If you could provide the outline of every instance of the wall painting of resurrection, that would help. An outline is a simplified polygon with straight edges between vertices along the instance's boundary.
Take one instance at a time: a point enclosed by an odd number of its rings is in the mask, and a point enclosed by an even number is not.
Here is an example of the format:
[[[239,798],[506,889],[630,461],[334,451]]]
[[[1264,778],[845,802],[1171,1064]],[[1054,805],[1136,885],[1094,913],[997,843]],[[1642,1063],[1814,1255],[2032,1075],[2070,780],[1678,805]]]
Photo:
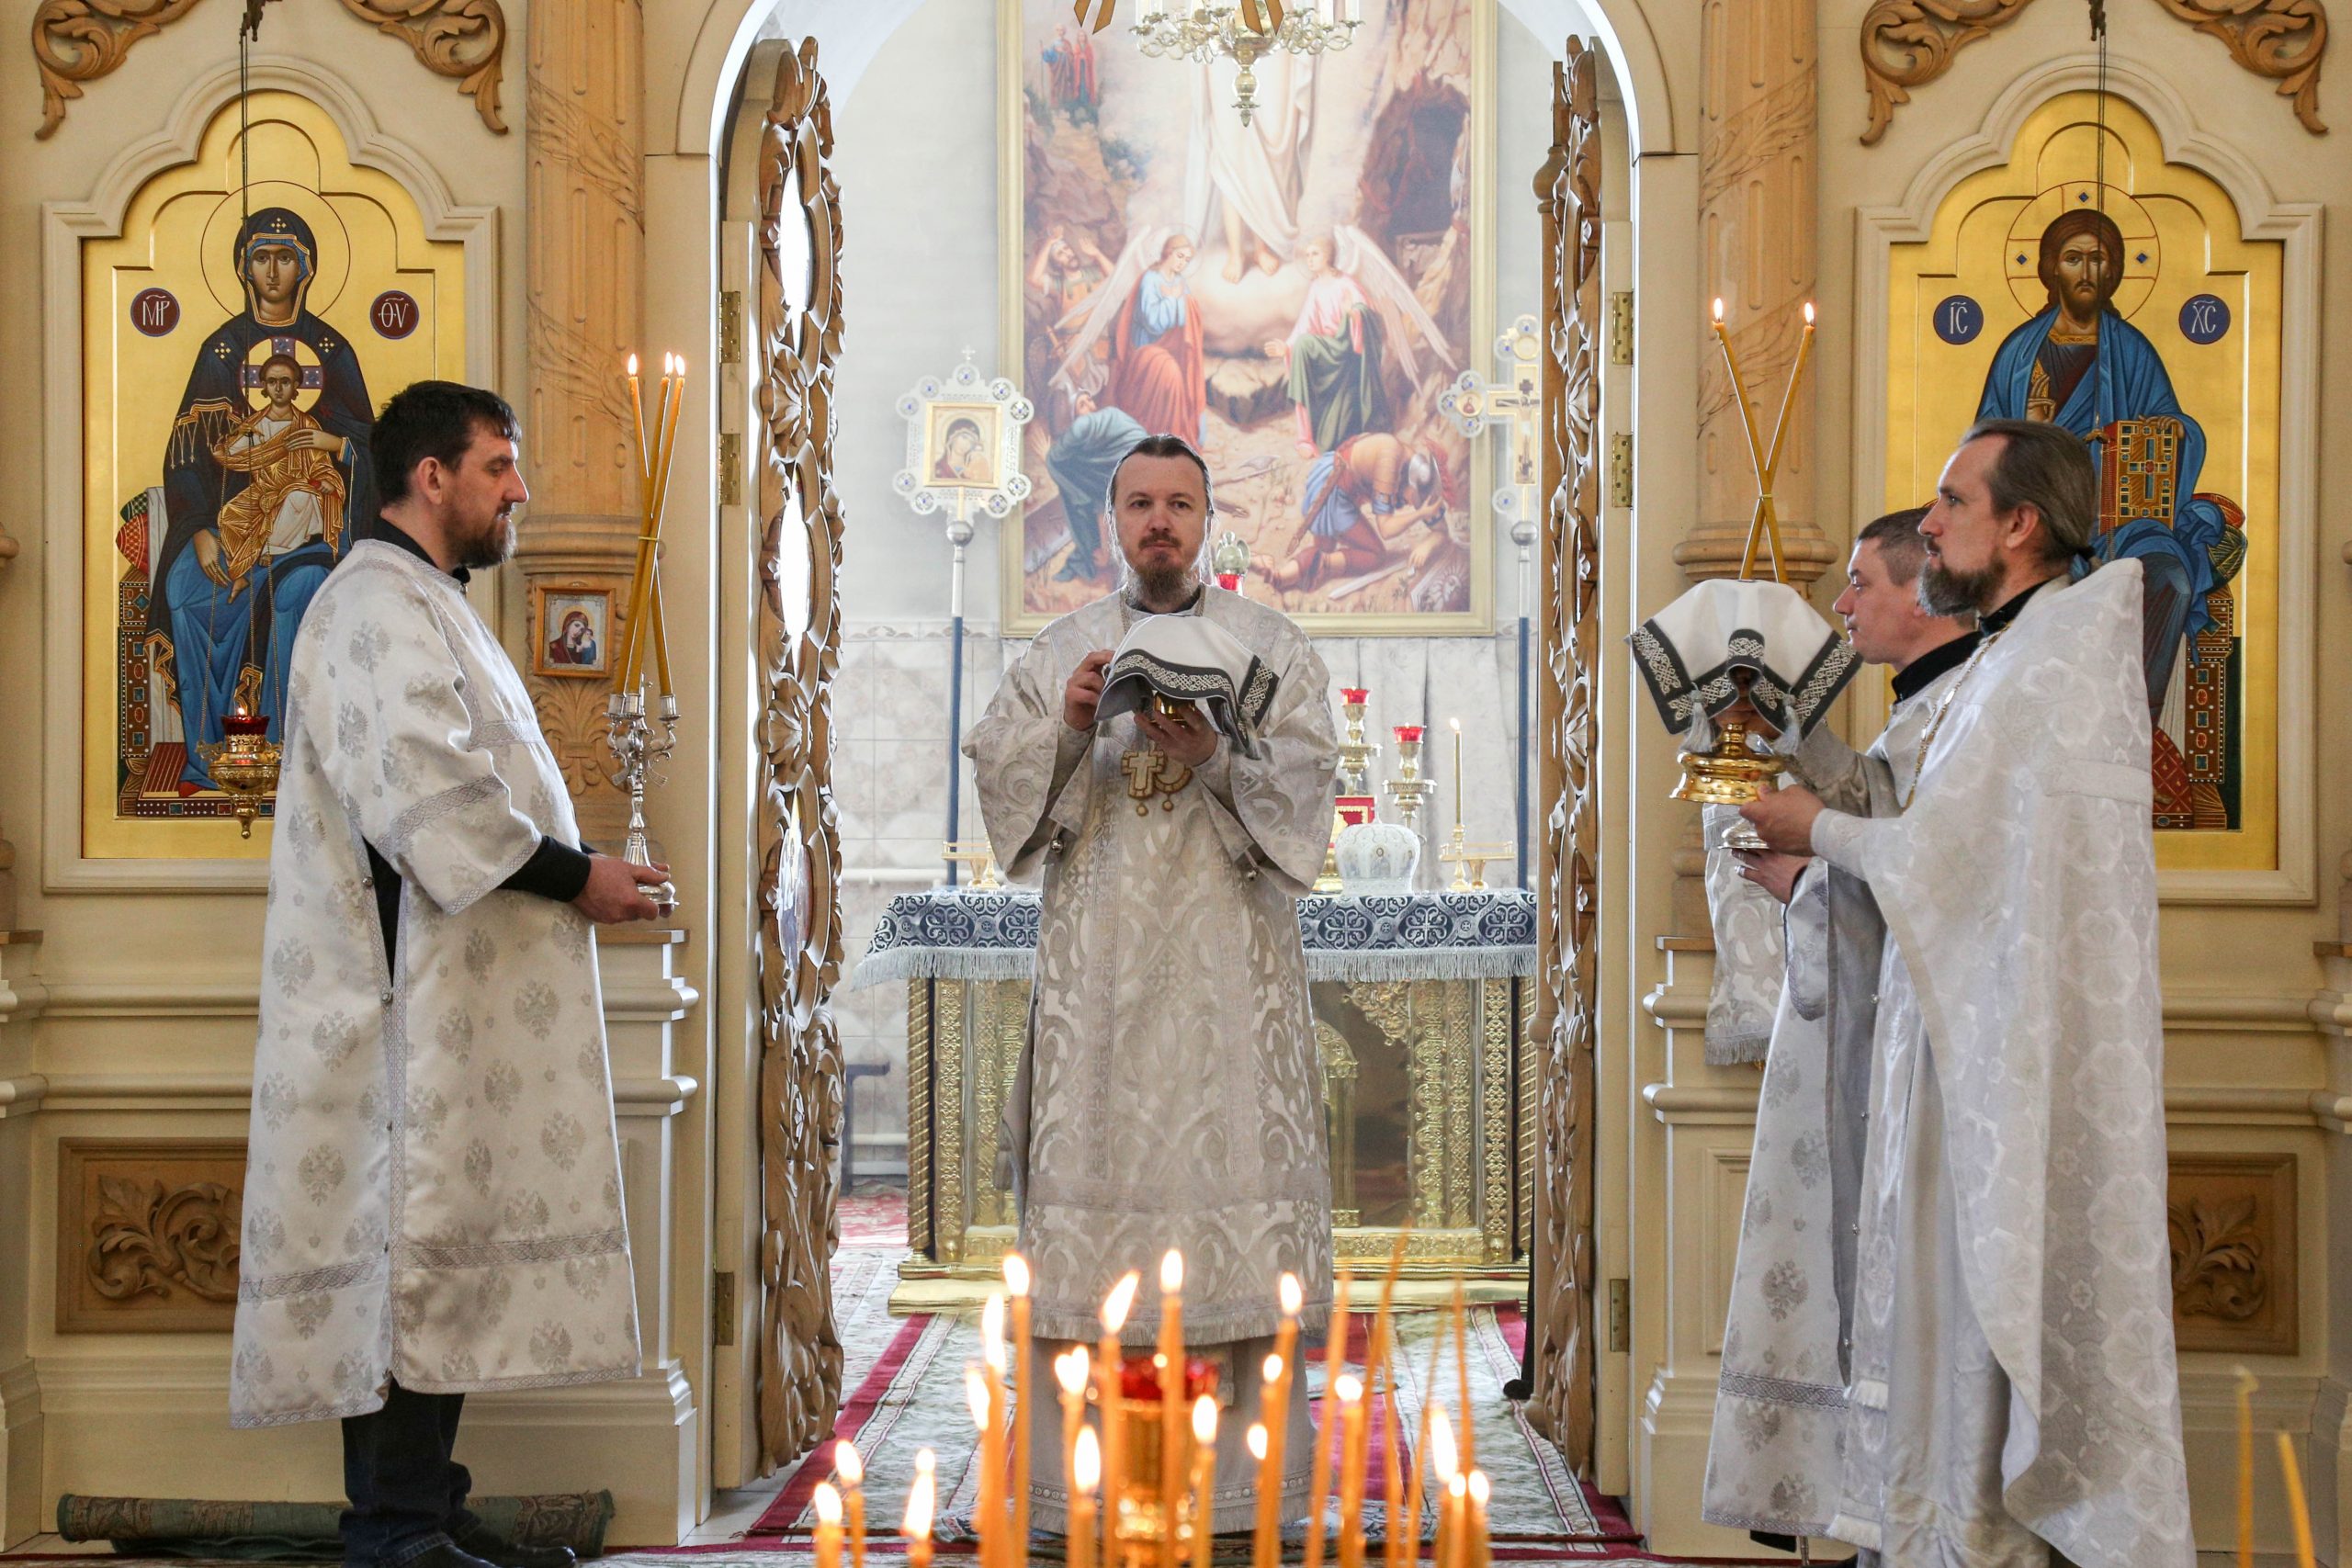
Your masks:
[[[1978,416],[2052,420],[2090,441],[2101,465],[2097,558],[2138,558],[2148,581],[2147,674],[2154,736],[2152,766],[2160,867],[2188,870],[2270,869],[2278,858],[2278,491],[2282,244],[2245,239],[2234,203],[2213,179],[2165,159],[2155,129],[2125,101],[2109,100],[2102,187],[2097,98],[2080,92],[2057,97],[2029,117],[2008,164],[1965,178],[1939,206],[1928,241],[1893,246],[1886,507],[1926,502],[1955,439]]]
[[[208,126],[197,161],[158,174],[130,200],[120,236],[83,244],[85,484],[83,852],[86,857],[266,857],[266,834],[243,842],[203,760],[230,713],[264,714],[277,740],[288,654],[306,606],[331,568],[376,518],[368,441],[374,408],[410,380],[465,374],[462,246],[427,239],[416,203],[389,175],[351,164],[331,118],[298,95],[266,91],[250,99],[250,188],[241,192],[237,108],[229,105]]]
[[[1236,67],[1142,56],[1123,29],[1088,35],[1062,0],[1004,0],[1006,362],[1039,412],[1026,432],[1025,467],[1036,486],[1003,550],[1006,629],[1023,633],[1112,590],[1120,558],[1100,523],[1110,467],[1143,434],[1177,433],[1203,450],[1215,480],[1218,526],[1239,535],[1252,558],[1245,591],[1325,633],[1465,633],[1490,627],[1490,480],[1437,408],[1438,396],[1490,340],[1491,224],[1474,220],[1493,164],[1482,80],[1490,70],[1492,17],[1474,0],[1372,4],[1351,48],[1310,59],[1277,51],[1257,64],[1257,113],[1246,127],[1236,109]]]

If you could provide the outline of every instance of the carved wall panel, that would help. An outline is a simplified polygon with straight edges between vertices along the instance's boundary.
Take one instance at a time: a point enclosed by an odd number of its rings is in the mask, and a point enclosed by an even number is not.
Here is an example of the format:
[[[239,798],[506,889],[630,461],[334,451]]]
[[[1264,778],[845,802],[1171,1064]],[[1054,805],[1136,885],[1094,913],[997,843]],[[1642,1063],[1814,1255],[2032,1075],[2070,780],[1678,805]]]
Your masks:
[[[59,1144],[57,1322],[59,1333],[152,1333],[231,1330],[237,1292],[239,1236],[246,1146],[238,1139],[72,1139]]]
[[[763,1234],[757,1407],[761,1467],[769,1471],[799,1456],[831,1433],[842,1395],[842,1357],[827,1274],[835,1235],[835,1153],[842,1131],[842,1055],[830,1001],[842,960],[841,856],[831,784],[833,688],[840,650],[838,586],[843,524],[833,479],[833,372],[842,344],[841,226],[829,98],[811,39],[778,65],[758,155],[757,412],[762,423],[757,486],[759,609],[754,638],[760,712],[759,917],[753,936],[763,1042],[757,1101],[761,1143]]]
[[[1600,268],[1602,146],[1598,105],[1600,56],[1573,38],[1555,77],[1554,145],[1536,184],[1545,233],[1544,481],[1550,497],[1542,536],[1541,852],[1540,987],[1533,1027],[1538,1130],[1533,1258],[1530,1416],[1579,1472],[1590,1473],[1595,1417],[1593,1186],[1599,818],[1595,683],[1600,661],[1600,339],[1603,327]]]
[[[2289,1152],[2239,1156],[2174,1154],[2168,1161],[2167,1216],[2171,1255],[2176,1337],[2179,1350],[2294,1356],[2299,1351],[2298,1240],[2296,1226],[2296,1156]]]
[[[2327,129],[2317,109],[2318,76],[2328,37],[2324,0],[2155,0],[2165,11],[2224,43],[2238,64],[2256,74],[2278,82],[2277,93],[2292,98],[2297,119],[2312,134],[2324,134]]]
[[[2034,0],[1876,0],[1865,16],[1860,32],[1860,53],[1870,97],[1870,121],[1860,141],[1872,146],[1883,137],[1895,107],[1909,101],[1910,90],[1943,75],[1959,51],[2017,18]]]

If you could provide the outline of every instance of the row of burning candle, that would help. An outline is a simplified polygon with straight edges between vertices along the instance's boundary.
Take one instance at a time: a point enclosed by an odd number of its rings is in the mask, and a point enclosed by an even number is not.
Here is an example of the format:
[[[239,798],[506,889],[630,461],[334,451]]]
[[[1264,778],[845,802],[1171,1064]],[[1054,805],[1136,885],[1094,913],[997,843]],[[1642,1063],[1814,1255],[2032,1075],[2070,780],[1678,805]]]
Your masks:
[[[1460,1371],[1460,1439],[1433,1392],[1441,1335],[1433,1345],[1411,1481],[1405,1485],[1396,1428],[1390,1308],[1404,1251],[1401,1237],[1384,1280],[1363,1377],[1343,1371],[1350,1270],[1342,1264],[1325,1354],[1326,1383],[1337,1411],[1316,1438],[1303,1568],[1320,1568],[1326,1546],[1325,1511],[1337,1475],[1341,1523],[1334,1552],[1340,1568],[1363,1568],[1371,1406],[1381,1407],[1387,1497],[1405,1497],[1401,1529],[1393,1517],[1385,1545],[1385,1568],[1401,1568],[1418,1559],[1421,1498],[1432,1476],[1439,1486],[1435,1568],[1488,1568],[1487,1478],[1475,1468],[1475,1427],[1469,1401],[1465,1316],[1457,1281],[1451,1334]],[[1030,1273],[1016,1253],[1004,1258],[1005,1292],[990,1293],[982,1314],[982,1359],[967,1369],[967,1397],[980,1438],[977,1527],[979,1568],[1026,1568],[1029,1538]],[[1103,1568],[1121,1568],[1120,1508],[1127,1424],[1114,1416],[1133,1400],[1120,1337],[1141,1283],[1133,1270],[1113,1286],[1100,1313],[1103,1334],[1094,1353],[1078,1345],[1054,1359],[1070,1502],[1067,1533],[1069,1568],[1094,1568],[1098,1517]],[[1159,1404],[1158,1568],[1178,1568],[1177,1498],[1192,1503],[1191,1568],[1209,1568],[1218,1409],[1213,1391],[1184,1397],[1204,1381],[1203,1363],[1187,1360],[1182,1337],[1182,1255],[1171,1249],[1160,1264],[1161,1317],[1148,1374]],[[1280,1277],[1281,1326],[1262,1369],[1261,1419],[1248,1428],[1246,1446],[1258,1469],[1252,1568],[1278,1568],[1288,1407],[1294,1388],[1302,1284],[1288,1272]],[[846,1439],[836,1445],[835,1477],[814,1491],[816,1568],[840,1568],[845,1529],[852,1568],[865,1568],[863,1459]],[[902,1521],[911,1568],[929,1568],[937,1497],[933,1453],[920,1450]],[[1013,1388],[1010,1485],[1006,1474],[1007,1316],[1022,1363]],[[1101,1436],[1084,1418],[1091,1386],[1101,1414]]]

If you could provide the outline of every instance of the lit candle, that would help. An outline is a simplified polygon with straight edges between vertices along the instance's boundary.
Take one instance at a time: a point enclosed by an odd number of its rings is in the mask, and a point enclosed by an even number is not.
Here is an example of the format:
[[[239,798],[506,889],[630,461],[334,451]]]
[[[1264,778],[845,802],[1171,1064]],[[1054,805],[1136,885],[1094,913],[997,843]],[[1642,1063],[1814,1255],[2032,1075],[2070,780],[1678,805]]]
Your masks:
[[[1172,1510],[1182,1473],[1180,1465],[1183,1395],[1185,1392],[1185,1355],[1182,1322],[1182,1256],[1172,1248],[1164,1255],[1159,1270],[1161,1311],[1158,1339],[1161,1429],[1160,1495],[1167,1507]],[[1177,1560],[1174,1530],[1163,1529],[1159,1555],[1160,1568],[1173,1568]]]
[[[1468,1568],[1487,1568],[1490,1561],[1490,1545],[1487,1533],[1487,1510],[1490,1493],[1488,1481],[1483,1472],[1473,1470],[1467,1474],[1468,1515],[1466,1525],[1466,1549],[1469,1558]]]
[[[1311,1469],[1309,1512],[1303,1568],[1320,1568],[1324,1544],[1326,1506],[1329,1495],[1333,1457],[1340,1434],[1340,1423],[1332,1417],[1331,1393],[1344,1364],[1346,1316],[1351,1282],[1350,1266],[1341,1262],[1325,1345],[1325,1398],[1322,1424],[1315,1435]]]
[[[985,1521],[983,1542],[993,1541],[994,1551],[989,1560],[999,1568],[1007,1568],[1010,1557],[1004,1477],[1005,1461],[1004,1442],[1006,1345],[1004,1339],[1006,1300],[1003,1292],[991,1291],[984,1305],[982,1316],[983,1374],[987,1406],[981,1450],[982,1470],[980,1495]]]
[[[2255,1483],[2251,1396],[2259,1384],[2244,1365],[2235,1367],[2238,1416],[2237,1568],[2252,1568]]]
[[[1437,1568],[1471,1568],[1467,1546],[1467,1484],[1465,1476],[1457,1472],[1448,1483],[1443,1506],[1445,1512],[1441,1529],[1445,1539],[1445,1548],[1437,1563]]]
[[[814,1490],[813,1500],[818,1517],[814,1545],[816,1568],[839,1568],[842,1534],[842,1503],[841,1495],[830,1483],[820,1483]]]
[[[1061,1392],[1063,1474],[1075,1483],[1078,1439],[1085,1428],[1083,1410],[1091,1367],[1087,1348],[1078,1345],[1054,1359],[1054,1372]],[[1080,1533],[1073,1522],[1069,1536],[1073,1551]],[[1093,1462],[1099,1478],[1100,1454],[1098,1446]]]
[[[1436,1562],[1442,1565],[1449,1540],[1446,1534],[1447,1512],[1443,1493],[1457,1472],[1457,1459],[1451,1423],[1433,1397],[1424,1406],[1421,1450],[1417,1450],[1415,1481],[1408,1495],[1405,1536],[1418,1552],[1420,1502],[1429,1480],[1434,1477],[1440,1491],[1434,1515],[1438,1537],[1434,1549]]]
[[[1218,1410],[1215,1397],[1204,1393],[1192,1408],[1192,1431],[1193,1449],[1191,1486],[1193,1499],[1192,1568],[1210,1568],[1214,1521],[1213,1511]],[[1171,1541],[1175,1533],[1171,1528],[1167,1533]]]
[[[1455,827],[1459,829],[1464,825],[1463,761],[1463,742],[1461,724],[1457,716],[1449,720],[1453,739],[1453,795]]]
[[[2298,1568],[2314,1568],[2314,1549],[2304,1492],[2292,1438],[2282,1430],[2277,1436],[2291,1519],[2294,1530]]]
[[[1713,329],[1717,339],[1730,378],[1735,404],[1738,409],[1754,466],[1759,475],[1764,470],[1764,460],[1752,412],[1748,405],[1737,363],[1724,322],[1724,300],[1718,296],[1713,302]]]
[[[1093,1559],[1094,1493],[1101,1476],[1101,1453],[1092,1429],[1081,1427],[1074,1444],[1070,1461],[1071,1493],[1067,1540],[1069,1568],[1091,1568]]]
[[[862,1458],[855,1447],[845,1438],[837,1443],[835,1452],[836,1473],[844,1489],[843,1498],[847,1510],[852,1568],[864,1568],[865,1545],[865,1526]]]
[[[995,1568],[998,1541],[998,1497],[991,1477],[995,1473],[992,1462],[1000,1458],[992,1451],[990,1414],[992,1403],[988,1374],[982,1365],[967,1364],[966,1371],[967,1404],[979,1437],[979,1471],[975,1524],[978,1539],[978,1560],[984,1568]]]
[[[1140,1284],[1139,1273],[1131,1269],[1116,1283],[1107,1296],[1100,1317],[1104,1332],[1100,1341],[1097,1369],[1098,1398],[1102,1431],[1102,1515],[1104,1568],[1125,1568],[1119,1560],[1117,1543],[1123,1470],[1125,1421],[1123,1404],[1124,1354],[1118,1339]]]
[[[1261,1422],[1250,1425],[1245,1436],[1245,1446],[1257,1465],[1257,1494],[1252,1540],[1252,1568],[1273,1568],[1277,1545],[1280,1484],[1278,1469],[1272,1463],[1272,1451],[1266,1426]],[[1270,1365],[1278,1359],[1269,1356]]]
[[[674,368],[668,422],[663,439],[660,471],[656,479],[656,509],[650,532],[656,536],[650,572],[653,581],[653,594],[658,595],[659,548],[658,538],[674,452],[677,426],[683,407],[686,364],[683,355],[673,356]],[[650,628],[654,641],[657,669],[661,675],[662,695],[670,695],[665,629],[657,612]]]
[[[1341,1526],[1338,1554],[1339,1568],[1362,1568],[1363,1547],[1363,1512],[1368,1434],[1365,1419],[1363,1382],[1351,1373],[1340,1377],[1334,1386],[1339,1411],[1341,1449],[1340,1498]]]
[[[1027,1263],[1018,1253],[1008,1253],[1001,1265],[1011,1302],[1014,1402],[1013,1409],[1011,1557],[1016,1568],[1025,1563],[1030,1523],[1030,1452],[1033,1380],[1031,1280]]]
[[[1442,1426],[1445,1432],[1444,1441],[1449,1456],[1452,1450],[1451,1428],[1438,1397],[1437,1374],[1443,1335],[1432,1335],[1427,1371],[1422,1384],[1425,1392],[1414,1450],[1414,1470],[1405,1495],[1405,1527],[1400,1535],[1408,1544],[1407,1554],[1409,1562],[1418,1557],[1420,1507],[1430,1472],[1430,1463],[1435,1430]]]
[[[917,1451],[915,1476],[910,1487],[901,1531],[908,1541],[908,1559],[910,1568],[930,1568],[933,1553],[932,1529],[934,1506],[934,1457],[932,1449],[924,1448]]]
[[[1385,1394],[1381,1403],[1381,1427],[1385,1445],[1384,1477],[1386,1496],[1392,1503],[1401,1490],[1400,1461],[1395,1427],[1394,1375],[1391,1361],[1392,1308],[1395,1290],[1401,1273],[1408,1233],[1399,1230],[1384,1279],[1369,1346],[1367,1382]],[[1389,1530],[1385,1551],[1386,1560],[1396,1568],[1403,1568],[1406,1537]],[[1456,720],[1457,797],[1459,801],[1459,728]]]

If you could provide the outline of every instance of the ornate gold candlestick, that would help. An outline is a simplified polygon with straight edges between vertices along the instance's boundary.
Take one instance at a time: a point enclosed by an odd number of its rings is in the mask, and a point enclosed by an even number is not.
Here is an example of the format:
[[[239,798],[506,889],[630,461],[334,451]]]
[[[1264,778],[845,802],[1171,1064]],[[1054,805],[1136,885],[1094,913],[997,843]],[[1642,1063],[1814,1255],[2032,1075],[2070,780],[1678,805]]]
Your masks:
[[[249,839],[261,802],[273,796],[280,775],[282,754],[280,746],[266,739],[266,716],[240,714],[223,718],[224,739],[219,742],[198,742],[198,750],[211,778],[232,797],[234,817],[240,825],[241,838]]]
[[[943,844],[944,859],[969,867],[974,874],[968,886],[975,891],[999,890],[1004,886],[999,874],[991,844],[986,840],[973,841],[950,841]]]
[[[1346,738],[1340,745],[1339,794],[1342,796],[1370,796],[1370,763],[1380,752],[1378,744],[1366,741],[1364,728],[1369,693],[1367,688],[1341,688],[1342,714],[1347,725]]]
[[[1419,834],[1418,813],[1433,788],[1432,782],[1421,777],[1419,767],[1423,740],[1423,726],[1399,724],[1393,731],[1397,746],[1398,777],[1385,782],[1383,788],[1395,803],[1403,825]]]

